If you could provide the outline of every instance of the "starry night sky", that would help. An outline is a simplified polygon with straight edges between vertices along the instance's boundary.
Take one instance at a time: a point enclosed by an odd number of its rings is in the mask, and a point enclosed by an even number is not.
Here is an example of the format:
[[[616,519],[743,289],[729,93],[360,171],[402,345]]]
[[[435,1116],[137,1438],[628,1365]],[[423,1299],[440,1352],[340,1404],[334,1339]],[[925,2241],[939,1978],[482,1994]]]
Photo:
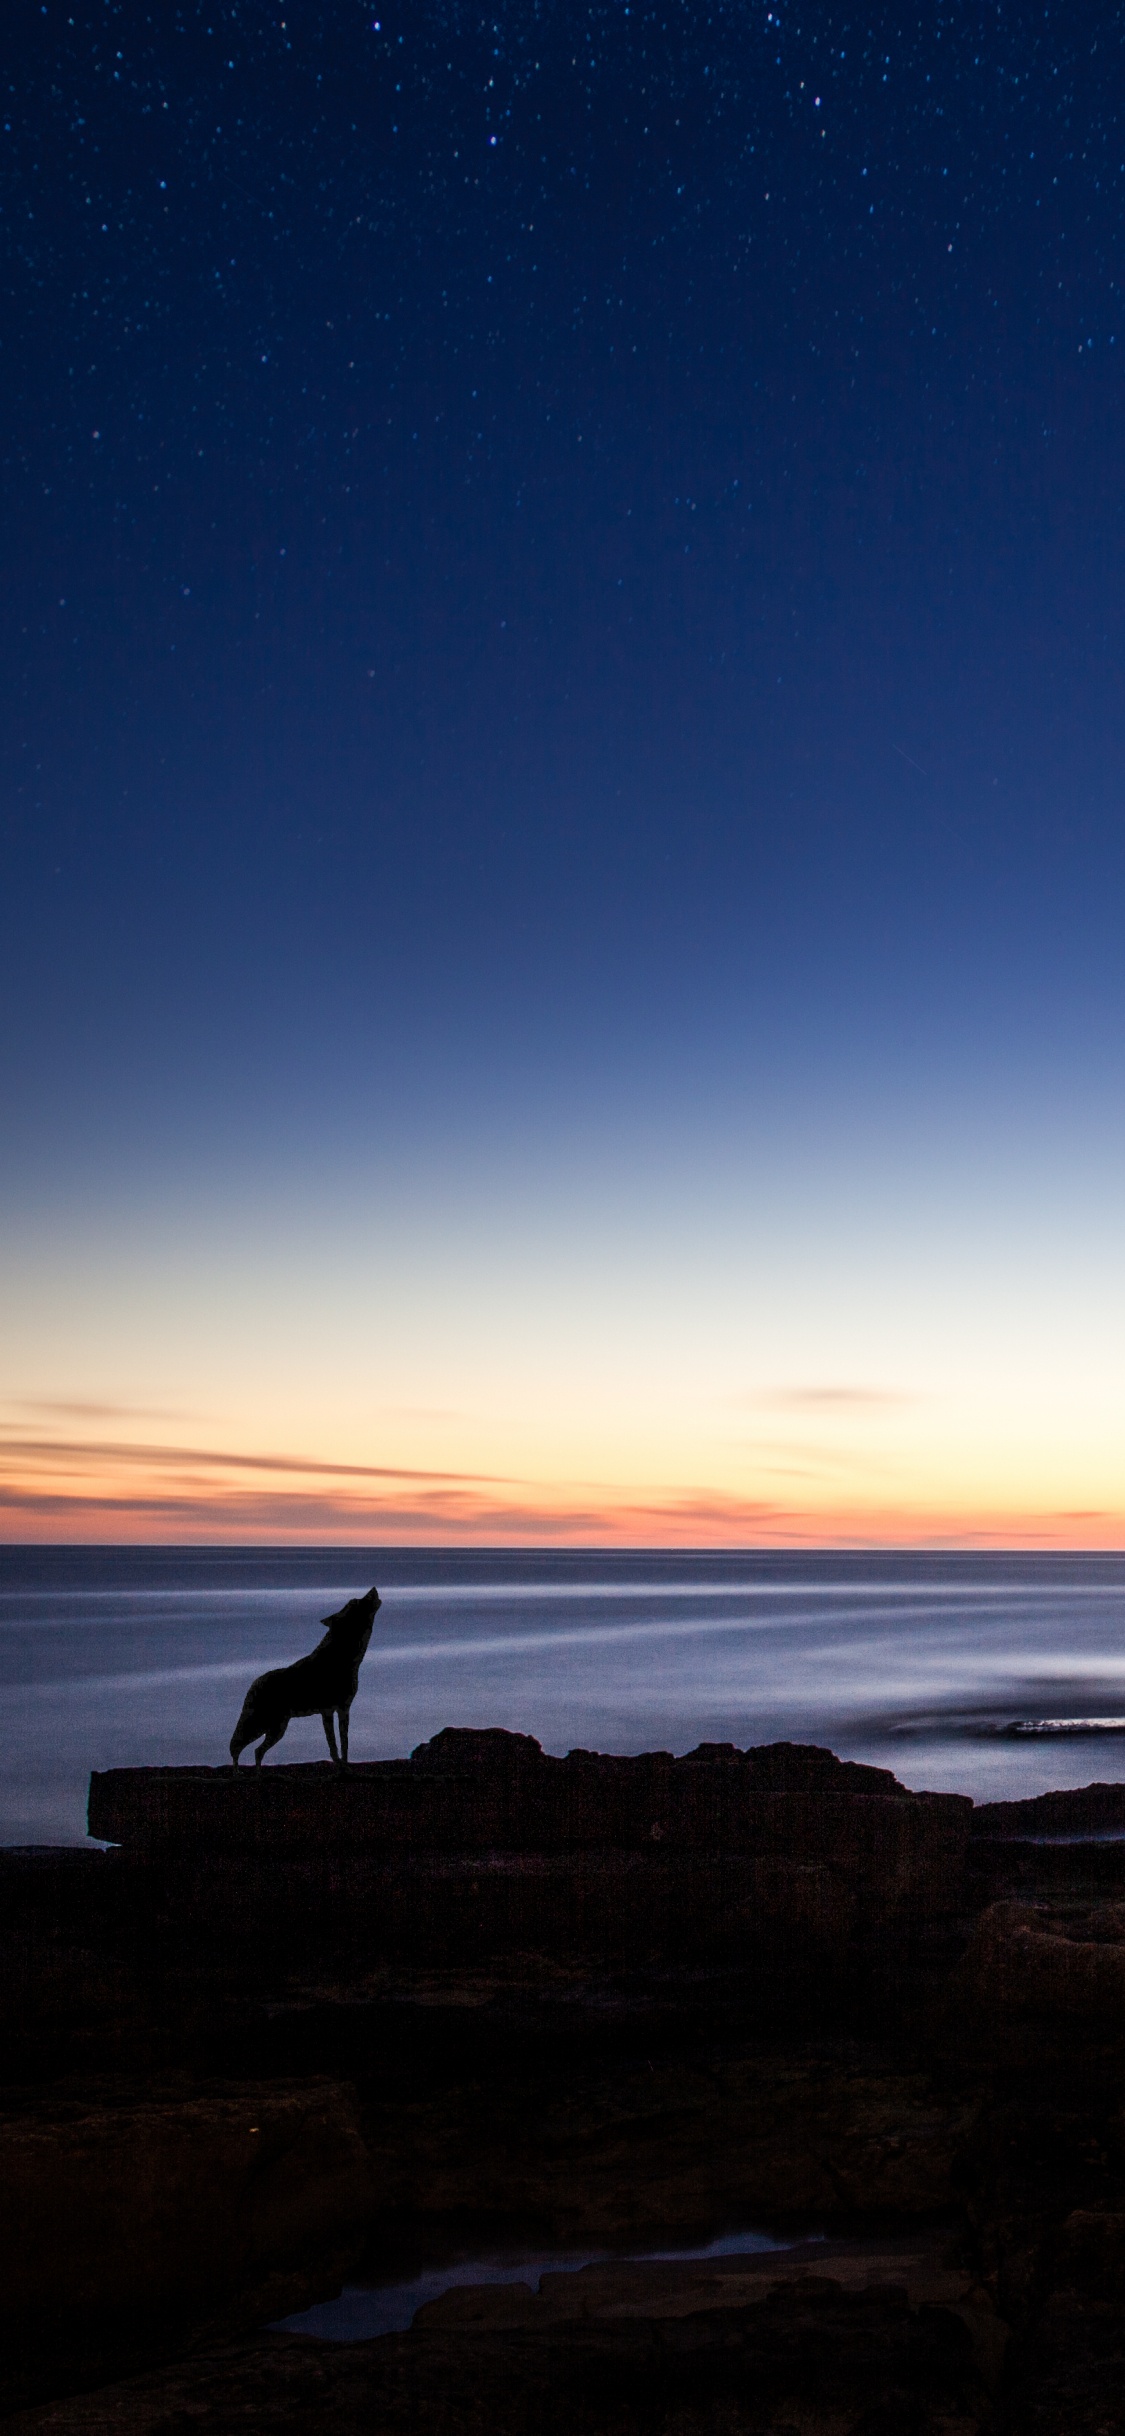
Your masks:
[[[1109,1247],[1121,1211],[1123,486],[1125,24],[1111,9],[599,6],[55,5],[16,3],[3,72],[3,969],[12,1416],[180,1397],[175,1311],[238,1302],[239,1229],[270,1262],[275,1326],[364,1461],[399,1460],[401,1428],[378,1403],[385,1306],[366,1308],[351,1389],[334,1394],[311,1307],[299,1346],[288,1333],[301,1275],[363,1270],[337,1213],[398,1214],[369,1256],[396,1311],[432,1292],[462,1318],[477,1289],[463,1245],[509,1234],[521,1283],[481,1321],[480,1346],[504,1346],[507,1429],[556,1376],[532,1345],[561,1240],[577,1264],[561,1301],[587,1317],[660,1233],[662,1264],[718,1268],[770,1207],[726,1349],[748,1396],[929,1393],[913,1326],[943,1256],[946,1312],[1019,1272],[1006,1344],[1042,1327],[1051,1276],[1090,1271],[1090,1311],[1054,1304],[1044,1398],[1076,1329],[1104,1363],[1121,1341],[1114,1264],[1090,1268],[1089,1225]],[[890,1223],[904,1299],[870,1370],[860,1336],[819,1353],[778,1319],[780,1247],[803,1241],[791,1308],[865,1309],[812,1220],[859,1243]],[[262,1324],[206,1407],[259,1442]],[[681,1481],[692,1452],[631,1454],[623,1426],[598,1477]],[[669,1397],[723,1324],[682,1311],[663,1354]],[[494,1386],[486,1350],[458,1376],[463,1460]],[[752,1500],[762,1484],[745,1447],[726,1488]],[[574,1446],[542,1457],[542,1479],[583,1471]],[[664,1327],[669,1300],[656,1283],[637,1337]],[[955,1497],[941,1464],[913,1500]],[[964,1411],[980,1327],[965,1317]],[[120,1281],[151,1254],[140,1301]]]

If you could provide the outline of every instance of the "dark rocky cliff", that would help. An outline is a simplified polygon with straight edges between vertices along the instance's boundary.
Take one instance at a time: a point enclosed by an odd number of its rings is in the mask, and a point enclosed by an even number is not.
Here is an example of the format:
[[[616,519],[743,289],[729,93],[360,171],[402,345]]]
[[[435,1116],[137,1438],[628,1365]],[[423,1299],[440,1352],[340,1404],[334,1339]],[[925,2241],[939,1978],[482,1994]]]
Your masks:
[[[527,1737],[448,1732],[405,1760],[375,1766],[109,1772],[91,1780],[90,1829],[110,1850],[0,1855],[3,2233],[6,2391],[30,2431],[305,2428],[493,2436],[779,2436],[1044,2436],[1125,2428],[1125,1788],[1101,1787],[1010,1806],[907,1793],[890,1775],[797,1747],[550,1759]],[[340,2282],[496,2239],[654,2248],[753,2222],[829,2238],[772,2264],[607,2268],[553,2281],[549,2298],[463,2293],[425,2313],[411,2334],[336,2349],[260,2332],[264,2319]]]

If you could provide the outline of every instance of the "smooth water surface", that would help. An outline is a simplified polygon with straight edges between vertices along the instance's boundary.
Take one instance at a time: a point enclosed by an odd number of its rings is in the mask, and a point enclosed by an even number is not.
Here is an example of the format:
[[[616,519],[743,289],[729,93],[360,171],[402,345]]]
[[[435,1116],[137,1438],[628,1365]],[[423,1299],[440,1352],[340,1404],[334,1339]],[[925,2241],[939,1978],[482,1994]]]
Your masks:
[[[1057,1786],[1125,1778],[1125,1740],[1112,1728],[1125,1714],[1125,1556],[912,1553],[683,1553],[298,1549],[0,1549],[0,1719],[5,1757],[0,1842],[81,1841],[89,1770],[120,1765],[223,1763],[244,1690],[255,1673],[297,1657],[317,1639],[320,1618],[374,1580],[383,1598],[352,1718],[353,1758],[400,1756],[445,1725],[500,1725],[537,1734],[547,1750],[686,1751],[701,1741],[810,1740],[894,1769],[906,1784],[1007,1799]],[[327,1756],[317,1719],[295,1722],[267,1765]],[[1003,1735],[1014,1721],[1051,1720],[1051,1733]],[[1057,1729],[1081,1719],[1103,1721],[1103,1730],[1077,1736]]]
[[[328,2341],[357,2341],[408,2330],[418,2309],[451,2289],[486,2284],[528,2284],[536,2293],[544,2273],[575,2272],[588,2265],[618,2261],[623,2263],[692,2261],[718,2257],[758,2255],[804,2246],[813,2237],[803,2234],[784,2241],[758,2231],[745,2231],[721,2237],[696,2247],[622,2252],[603,2249],[575,2251],[494,2251],[421,2272],[407,2280],[375,2286],[347,2285],[338,2295],[278,2322],[273,2331],[296,2333]]]

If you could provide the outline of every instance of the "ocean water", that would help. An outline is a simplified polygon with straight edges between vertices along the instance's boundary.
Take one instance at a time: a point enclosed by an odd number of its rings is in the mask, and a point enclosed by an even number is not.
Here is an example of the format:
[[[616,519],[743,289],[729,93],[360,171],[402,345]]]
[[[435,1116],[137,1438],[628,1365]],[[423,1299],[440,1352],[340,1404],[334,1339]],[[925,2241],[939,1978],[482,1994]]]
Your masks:
[[[81,1842],[89,1770],[122,1765],[223,1763],[246,1684],[268,1665],[287,1663],[314,1645],[321,1617],[374,1581],[383,1598],[352,1718],[353,1758],[401,1756],[445,1725],[503,1726],[536,1734],[547,1750],[686,1751],[701,1741],[809,1740],[892,1769],[907,1785],[1009,1799],[1059,1786],[1125,1779],[1125,1679],[1125,1555],[463,1551],[341,1548],[153,1549],[0,1548],[0,1843]],[[295,1722],[266,1765],[327,1756],[317,1719]]]

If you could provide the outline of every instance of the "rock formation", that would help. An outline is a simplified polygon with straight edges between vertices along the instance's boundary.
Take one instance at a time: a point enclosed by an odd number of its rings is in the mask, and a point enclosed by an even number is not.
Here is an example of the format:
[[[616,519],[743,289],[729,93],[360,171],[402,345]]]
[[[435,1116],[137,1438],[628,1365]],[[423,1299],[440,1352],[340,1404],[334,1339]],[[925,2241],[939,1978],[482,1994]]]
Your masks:
[[[528,1737],[448,1731],[405,1760],[372,1766],[110,1772],[91,1780],[90,1829],[109,1851],[0,1854],[3,2219],[6,2402],[23,2430],[301,2430],[616,2436],[1048,2436],[1125,2428],[1125,1788],[1106,1786],[1010,1806],[907,1793],[890,1775],[795,1746],[551,1759]],[[266,2322],[357,2275],[378,2281],[424,2261],[513,2239],[551,2248],[662,2249],[753,2224],[799,2244],[772,2257],[603,2265],[527,2287],[465,2289],[424,2310],[410,2333],[342,2347],[266,2332]]]

